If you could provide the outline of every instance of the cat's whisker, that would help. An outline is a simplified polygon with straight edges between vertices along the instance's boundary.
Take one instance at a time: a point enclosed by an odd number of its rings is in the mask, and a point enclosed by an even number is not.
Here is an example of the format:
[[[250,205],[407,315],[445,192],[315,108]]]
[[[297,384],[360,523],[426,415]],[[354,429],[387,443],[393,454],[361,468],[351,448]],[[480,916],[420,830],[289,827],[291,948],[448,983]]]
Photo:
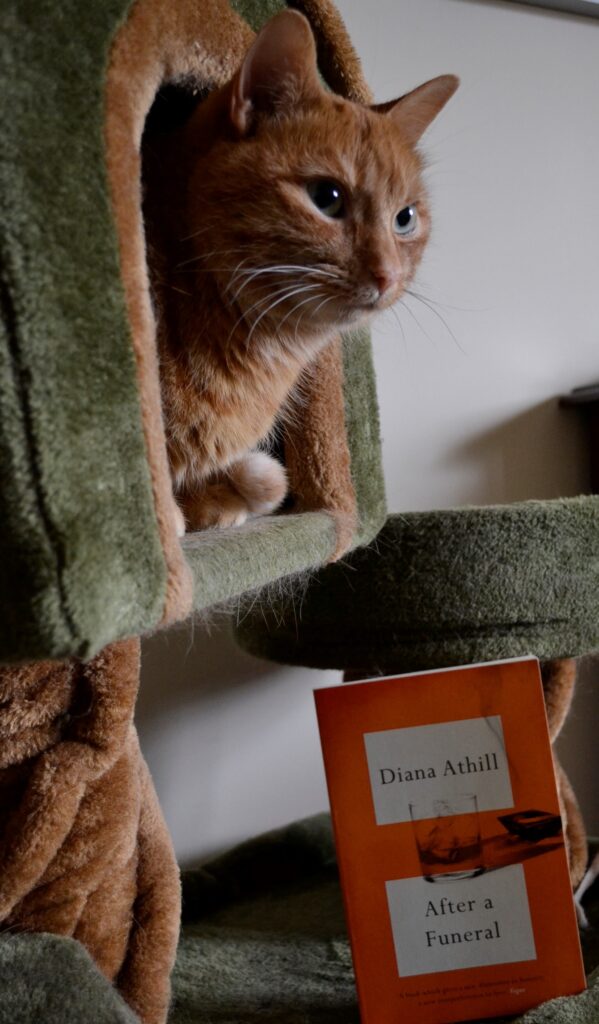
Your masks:
[[[263,275],[276,274],[290,275],[297,271],[301,271],[308,277],[314,275],[337,279],[337,275],[317,268],[313,268],[290,264],[288,265],[276,265],[253,269],[242,270],[238,273],[247,275],[246,281],[244,281],[238,289],[233,297],[233,301],[235,302],[245,287],[258,277]]]
[[[403,324],[396,309],[392,306],[387,310],[393,314],[402,334],[402,338],[404,349],[407,347],[406,338]]]
[[[196,255],[178,263],[175,268],[177,270],[192,263],[201,261],[216,256],[220,256],[240,253],[241,252],[247,252],[248,246],[241,248],[240,247],[224,250],[213,250],[207,253],[199,254]]]
[[[307,310],[304,310],[304,313],[301,314],[297,321],[295,330],[294,339],[296,345],[299,344],[298,339],[298,334],[300,325],[303,318]],[[315,311],[312,312],[315,316],[319,309],[323,307],[328,301],[332,301],[335,296],[328,296],[321,302]]]
[[[313,312],[313,315],[316,316],[320,309],[323,308],[326,303],[333,300],[336,296],[327,296],[316,308]]]
[[[265,274],[270,274],[274,272],[274,269],[270,267],[261,268],[243,271],[239,272],[247,274],[246,280],[240,285],[232,299],[233,302],[236,302],[239,296],[246,287],[253,282],[256,278]]]
[[[228,283],[225,288],[225,293],[229,291],[233,287],[234,287],[239,277],[243,272],[242,268],[244,263],[250,258],[246,256],[240,260],[234,270]]]
[[[246,347],[249,347],[250,342],[254,332],[258,325],[264,317],[270,313],[274,308],[287,299],[292,298],[294,295],[302,293],[309,289],[312,289],[318,286],[312,285],[304,285],[287,293],[278,298],[265,309],[257,318],[254,322],[251,328],[247,339],[246,340]]]
[[[296,293],[296,289],[302,290],[313,289],[318,287],[317,285],[299,286],[295,283],[285,284],[274,291],[270,287],[265,297],[262,297],[242,314],[242,319],[247,318],[252,311],[267,301],[271,298],[276,298],[281,297],[281,301],[285,298],[290,297]]]
[[[257,308],[274,297],[277,301],[282,301],[295,293],[296,283],[292,284],[285,284],[274,292],[270,288],[267,295],[263,296],[247,309],[243,311],[233,326],[227,340],[228,343],[239,325]],[[316,285],[310,285],[303,288],[316,288]],[[252,326],[252,332],[256,324],[257,320]],[[263,314],[260,314],[259,320]]]
[[[402,297],[399,302],[402,307],[408,314],[421,332],[427,339],[432,346],[436,348],[435,343],[413,312]]]
[[[232,304],[236,303],[247,285],[250,284],[254,285],[257,281],[258,287],[266,287],[271,288],[272,286],[270,282],[262,282],[262,284],[255,278],[245,280],[237,290],[231,301]],[[282,287],[298,287],[303,283],[295,277],[294,279],[282,283]],[[319,287],[323,282],[318,282],[310,286],[312,287]]]
[[[284,324],[290,317],[296,313],[298,309],[310,302],[317,301],[321,297],[321,293],[315,295],[311,295],[294,305],[291,310],[287,312],[279,324],[277,330],[280,331]]]
[[[377,328],[382,334],[381,327],[382,323],[387,324],[395,341],[397,338],[396,328],[389,318],[389,314],[392,313],[399,328],[401,335],[401,340],[404,354],[408,355],[410,349],[403,322],[398,310],[394,306],[385,308],[377,322]]]
[[[188,235],[182,237],[178,240],[182,243],[190,240],[213,229],[213,225],[205,225],[205,226],[197,230]]]
[[[443,325],[453,340],[460,352],[465,355],[465,351],[459,342],[456,336],[447,323],[445,319],[429,301],[421,295],[410,290],[406,289],[405,295],[406,294],[423,304]]]
[[[406,291],[414,297],[425,301],[438,308],[448,310],[460,312],[473,313],[487,312],[489,311],[488,307],[469,307],[459,306],[440,301],[422,293],[411,290],[412,289]]]
[[[257,269],[256,273],[284,273],[292,271],[302,271],[308,274],[315,274],[337,279],[338,275],[318,267],[295,264],[277,264]]]

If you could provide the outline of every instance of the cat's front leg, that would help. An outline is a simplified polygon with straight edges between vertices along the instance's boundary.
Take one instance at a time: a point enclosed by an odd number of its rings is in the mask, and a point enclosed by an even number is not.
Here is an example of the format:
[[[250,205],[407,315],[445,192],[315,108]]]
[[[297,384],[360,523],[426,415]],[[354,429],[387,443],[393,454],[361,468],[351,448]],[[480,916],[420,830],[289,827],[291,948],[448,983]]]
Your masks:
[[[271,456],[264,452],[254,450],[194,491],[180,495],[178,499],[184,515],[187,530],[199,530],[212,527],[221,528],[241,525],[251,516],[268,514],[280,506],[287,493],[287,479],[284,467]]]

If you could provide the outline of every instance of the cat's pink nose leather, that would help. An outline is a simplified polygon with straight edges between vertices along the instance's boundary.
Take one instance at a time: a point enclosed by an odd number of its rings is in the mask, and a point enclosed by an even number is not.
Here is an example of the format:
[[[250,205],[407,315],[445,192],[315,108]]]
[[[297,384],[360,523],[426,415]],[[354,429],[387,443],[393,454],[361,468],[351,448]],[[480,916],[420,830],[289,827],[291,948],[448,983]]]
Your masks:
[[[379,295],[382,299],[386,293],[398,285],[400,274],[399,270],[392,267],[382,267],[372,272],[374,280],[379,291]]]

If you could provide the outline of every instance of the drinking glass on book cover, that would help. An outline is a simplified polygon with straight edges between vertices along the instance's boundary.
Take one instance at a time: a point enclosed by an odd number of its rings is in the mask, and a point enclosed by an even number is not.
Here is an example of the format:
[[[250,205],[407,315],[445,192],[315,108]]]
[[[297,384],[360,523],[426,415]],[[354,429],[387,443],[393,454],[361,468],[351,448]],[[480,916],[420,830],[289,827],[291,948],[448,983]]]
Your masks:
[[[456,880],[475,877],[485,870],[483,856],[477,799],[475,794],[460,794],[448,799],[434,798],[419,800],[409,804],[411,818],[423,876],[431,882]]]

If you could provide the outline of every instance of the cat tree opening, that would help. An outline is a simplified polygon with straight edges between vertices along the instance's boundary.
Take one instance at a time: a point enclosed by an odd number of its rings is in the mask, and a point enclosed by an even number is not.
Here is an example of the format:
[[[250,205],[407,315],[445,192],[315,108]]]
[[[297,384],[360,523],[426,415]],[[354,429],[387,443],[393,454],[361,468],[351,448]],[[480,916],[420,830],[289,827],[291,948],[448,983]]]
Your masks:
[[[222,86],[234,74],[251,42],[253,34],[232,7],[218,26],[206,25],[191,3],[180,4],[174,20],[170,6],[159,0],[138,0],[113,43],[108,79],[107,102],[108,167],[121,255],[121,266],[137,363],[145,435],[159,530],[168,567],[168,590],[164,621],[229,598],[279,577],[314,567],[373,537],[382,524],[385,514],[374,381],[368,334],[358,331],[331,344],[321,353],[305,387],[300,412],[284,433],[281,448],[290,484],[290,498],[278,514],[251,520],[241,527],[187,533],[180,543],[175,532],[164,432],[160,409],[160,388],[155,316],[148,259],[161,260],[154,239],[148,240],[146,228],[162,199],[146,170],[155,144],[173,132],[212,89]],[[354,52],[336,12],[327,4],[304,4],[318,40],[323,76],[339,89],[368,96]]]

